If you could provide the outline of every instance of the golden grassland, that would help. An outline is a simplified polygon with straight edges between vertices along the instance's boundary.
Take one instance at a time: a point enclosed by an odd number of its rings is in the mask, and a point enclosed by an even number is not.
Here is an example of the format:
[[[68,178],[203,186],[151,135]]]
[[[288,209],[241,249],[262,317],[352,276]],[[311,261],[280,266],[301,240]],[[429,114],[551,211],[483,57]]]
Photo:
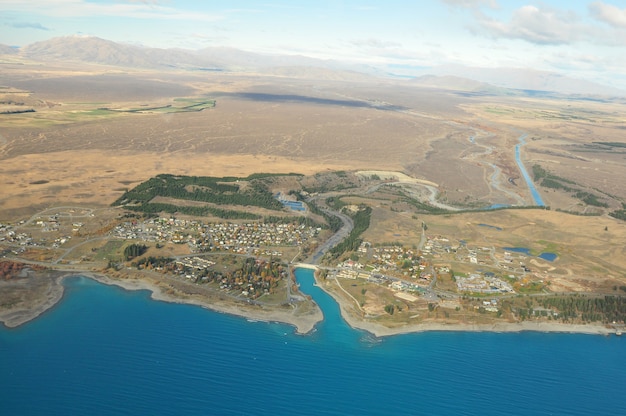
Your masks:
[[[65,67],[61,65],[43,66],[27,62],[23,65],[4,65],[2,99],[32,106],[36,112],[1,116],[0,182],[5,190],[0,205],[0,218],[12,218],[19,211],[72,202],[105,205],[118,197],[124,189],[159,173],[220,176],[227,175],[243,176],[257,172],[297,172],[307,174],[326,170],[383,169],[399,171],[437,183],[444,200],[464,204],[513,203],[513,196],[531,202],[514,159],[514,147],[522,130],[530,135],[523,156],[529,169],[534,163],[583,185],[626,200],[626,191],[617,178],[626,176],[623,155],[581,151],[581,146],[592,141],[616,141],[626,114],[624,103],[509,97],[461,97],[452,92],[405,86],[395,80],[374,83],[297,79],[275,76],[127,70],[97,66]],[[114,112],[101,109],[179,108],[184,103],[194,103],[216,99],[216,107],[190,113]],[[560,191],[544,192],[548,204],[570,210],[581,211],[578,200]],[[490,179],[496,165],[501,170],[500,182],[510,195],[495,189]],[[392,103],[394,108],[381,108],[379,103]],[[508,184],[507,178],[515,178],[517,185]]]

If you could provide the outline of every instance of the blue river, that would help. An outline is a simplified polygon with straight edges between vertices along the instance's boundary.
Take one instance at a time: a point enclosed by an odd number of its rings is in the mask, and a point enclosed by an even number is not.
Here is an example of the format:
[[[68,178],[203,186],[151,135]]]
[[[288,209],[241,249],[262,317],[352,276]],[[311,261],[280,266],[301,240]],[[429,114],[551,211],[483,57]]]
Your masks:
[[[129,292],[80,277],[66,279],[66,296],[57,306],[34,321],[15,329],[0,328],[0,415],[349,415],[626,415],[626,359],[626,337],[569,334],[436,332],[401,335],[379,339],[351,328],[340,318],[338,304],[314,284],[312,271],[299,269],[296,274],[302,291],[313,296],[326,317],[311,335],[296,335],[291,326],[275,323],[253,322],[193,306],[152,301],[146,291]]]
[[[519,143],[515,147],[515,154],[516,162],[522,174],[522,175],[528,186],[536,206],[546,206],[541,196],[536,188],[525,167],[521,159],[521,147],[526,144],[525,140],[528,134],[522,134],[518,139]]]

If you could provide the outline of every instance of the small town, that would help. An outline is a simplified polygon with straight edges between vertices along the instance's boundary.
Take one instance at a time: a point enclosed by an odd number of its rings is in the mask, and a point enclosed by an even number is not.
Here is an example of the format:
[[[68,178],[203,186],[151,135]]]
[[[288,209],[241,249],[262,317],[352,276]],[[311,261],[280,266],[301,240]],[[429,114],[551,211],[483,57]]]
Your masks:
[[[12,224],[0,224],[1,255],[10,258],[14,256],[29,260],[35,265],[107,270],[114,274],[144,274],[175,286],[188,285],[190,290],[213,291],[234,300],[258,304],[274,303],[292,305],[298,301],[297,286],[290,284],[288,263],[300,265],[323,251],[328,230],[292,219],[277,221],[207,221],[197,217],[176,215],[142,216],[109,208],[60,207],[48,209]],[[539,315],[543,309],[551,316],[550,308],[535,304],[534,308],[510,305],[513,296],[549,293],[551,252],[533,256],[527,248],[490,245],[488,239],[474,245],[462,236],[427,232],[422,223],[422,233],[412,244],[359,239],[359,243],[339,256],[322,256],[316,265],[324,279],[328,279],[361,310],[374,317],[393,315],[392,319],[401,319],[399,311],[416,311],[406,319],[413,320],[418,316],[457,316],[470,308],[499,317],[507,310],[511,319]],[[376,301],[364,295],[370,290],[382,298]]]
[[[427,235],[421,248],[398,245],[376,245],[364,241],[350,257],[336,265],[334,277],[348,279],[365,278],[370,282],[386,286],[395,291],[418,296],[433,288],[437,274],[452,274],[456,283],[455,291],[459,293],[492,294],[516,293],[511,284],[495,275],[492,270],[499,269],[510,281],[531,272],[522,261],[525,256],[504,251],[501,255],[495,248],[470,247],[462,240],[452,240],[448,237],[437,235]],[[321,228],[296,223],[232,222],[206,222],[196,219],[178,218],[169,216],[145,219],[128,218],[119,222],[106,233],[106,237],[112,240],[151,243],[161,246],[168,244],[187,246],[188,257],[179,256],[166,267],[156,265],[155,270],[185,277],[193,282],[202,283],[208,280],[207,271],[216,263],[197,255],[215,253],[229,253],[256,257],[279,258],[283,256],[285,247],[300,248],[306,244],[316,244]],[[62,250],[70,250],[84,239],[83,233],[85,220],[78,221],[71,215],[54,214],[34,216],[28,223],[21,221],[14,225],[0,224],[0,240],[10,247],[13,254],[19,254],[30,248],[46,248]],[[464,264],[471,267],[471,273],[460,273],[451,270],[451,262]],[[93,217],[88,210],[82,211],[78,209],[71,210],[73,215]],[[489,266],[489,270],[482,270],[478,266]],[[142,262],[140,268],[151,267]]]

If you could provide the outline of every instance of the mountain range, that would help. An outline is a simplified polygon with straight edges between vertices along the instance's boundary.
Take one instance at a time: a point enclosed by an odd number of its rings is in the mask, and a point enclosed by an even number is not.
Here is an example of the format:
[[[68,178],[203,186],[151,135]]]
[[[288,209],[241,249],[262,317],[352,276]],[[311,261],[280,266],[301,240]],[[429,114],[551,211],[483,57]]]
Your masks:
[[[53,38],[18,48],[0,45],[0,63],[2,54],[34,61],[55,62],[75,62],[122,67],[165,70],[170,69],[216,71],[257,72],[281,76],[335,79],[368,80],[373,76],[380,77],[396,78],[393,68],[372,66],[320,59],[296,55],[267,55],[225,47],[213,47],[196,50],[153,48],[115,42],[91,36],[69,36]],[[413,68],[403,72],[403,78],[411,78],[411,84],[429,87],[489,93],[503,93],[504,88],[527,92],[553,92],[563,94],[614,96],[626,97],[626,91],[620,90],[586,80],[572,78],[558,73],[522,68],[483,68],[455,65]]]

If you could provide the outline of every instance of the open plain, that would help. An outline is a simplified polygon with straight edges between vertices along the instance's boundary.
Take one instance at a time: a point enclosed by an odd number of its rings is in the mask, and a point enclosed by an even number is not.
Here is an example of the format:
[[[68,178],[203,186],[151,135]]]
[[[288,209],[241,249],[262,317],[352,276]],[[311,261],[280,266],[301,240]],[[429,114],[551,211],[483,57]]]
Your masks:
[[[489,95],[421,87],[405,80],[363,79],[308,79],[305,71],[297,77],[227,73],[160,72],[95,66],[56,67],[24,62],[3,65],[1,100],[31,107],[35,112],[2,114],[0,148],[3,168],[0,172],[4,192],[0,205],[1,218],[10,218],[25,210],[73,202],[106,205],[125,188],[161,172],[194,175],[245,175],[259,171],[312,173],[326,170],[389,169],[439,184],[440,198],[461,206],[516,205],[533,203],[515,162],[514,149],[522,133],[529,136],[521,155],[529,171],[534,164],[574,182],[584,191],[592,190],[612,208],[618,208],[626,193],[619,179],[626,176],[623,148],[592,145],[597,142],[620,142],[626,107],[621,100],[589,100],[564,97],[537,98]],[[578,212],[595,211],[564,191],[552,189],[541,192],[549,206]],[[181,100],[215,100],[215,106],[201,111],[173,111]]]

